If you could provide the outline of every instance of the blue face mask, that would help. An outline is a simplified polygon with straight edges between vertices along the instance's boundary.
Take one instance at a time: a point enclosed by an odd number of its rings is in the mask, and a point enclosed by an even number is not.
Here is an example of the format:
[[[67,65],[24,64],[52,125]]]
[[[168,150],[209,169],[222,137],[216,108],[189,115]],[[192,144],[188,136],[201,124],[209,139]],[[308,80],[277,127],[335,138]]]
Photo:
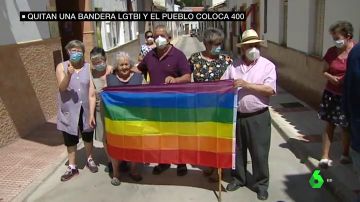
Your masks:
[[[102,63],[102,64],[95,65],[95,69],[100,72],[104,71],[106,68],[107,67],[106,64]]]
[[[219,55],[221,51],[221,46],[214,47],[214,45],[211,50],[211,54],[214,55]]]
[[[70,52],[70,61],[76,63],[77,63],[81,61],[83,57],[83,53],[81,52]]]

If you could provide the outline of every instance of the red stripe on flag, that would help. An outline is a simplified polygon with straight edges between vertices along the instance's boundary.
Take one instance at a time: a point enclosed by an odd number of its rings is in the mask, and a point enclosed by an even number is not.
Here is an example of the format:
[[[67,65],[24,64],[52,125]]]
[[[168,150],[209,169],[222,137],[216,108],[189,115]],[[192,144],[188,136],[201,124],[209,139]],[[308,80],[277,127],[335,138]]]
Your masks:
[[[107,145],[109,154],[112,158],[134,162],[145,163],[157,163],[180,164],[189,164],[205,166],[217,168],[232,168],[232,153],[217,153],[200,151],[178,150],[147,150],[125,149],[119,148]]]

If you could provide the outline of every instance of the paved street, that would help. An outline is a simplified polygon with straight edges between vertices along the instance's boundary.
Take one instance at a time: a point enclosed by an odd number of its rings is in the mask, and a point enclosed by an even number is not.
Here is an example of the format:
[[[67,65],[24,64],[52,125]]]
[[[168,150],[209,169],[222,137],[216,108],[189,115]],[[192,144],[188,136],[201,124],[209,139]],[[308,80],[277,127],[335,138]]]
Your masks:
[[[197,168],[192,168],[189,174],[184,177],[177,177],[175,168],[169,171],[160,176],[153,176],[149,167],[144,168],[144,180],[139,184],[132,183],[127,175],[123,175],[122,179],[123,183],[118,187],[111,186],[108,174],[104,172],[105,165],[100,165],[100,172],[95,174],[90,173],[88,169],[84,168],[84,158],[79,164],[81,169],[80,175],[68,182],[63,183],[59,180],[66,167],[62,165],[31,194],[27,201],[50,201],[54,202],[73,201],[106,201],[139,202],[143,201],[150,202],[183,202],[187,201],[200,202],[216,202],[217,198],[214,192],[217,188],[217,184],[209,183]],[[271,175],[269,192],[270,194],[268,201],[297,202],[303,201],[316,202],[332,202],[336,201],[331,194],[324,189],[316,190],[309,187],[308,180],[310,177],[310,173],[306,166],[300,163],[298,159],[289,151],[288,146],[276,130],[273,130],[271,151],[270,156],[270,171]],[[223,192],[223,201],[228,202],[237,201],[246,202],[257,201],[256,194],[246,187],[234,192]],[[104,154],[100,146],[96,150],[97,161],[101,157],[101,163],[104,163]],[[229,173],[226,173],[226,178],[223,187],[226,186],[229,180]],[[84,155],[84,150],[80,149],[80,155]],[[249,169],[251,173],[251,162],[249,162]]]
[[[38,186],[32,193],[28,193],[27,201],[95,201],[154,202],[163,202],[167,201],[178,202],[190,201],[199,202],[206,202],[217,201],[216,192],[217,188],[217,184],[209,183],[207,178],[203,177],[199,168],[190,168],[189,175],[182,177],[176,177],[176,169],[172,169],[159,176],[154,176],[150,173],[153,165],[143,167],[143,172],[144,180],[139,184],[133,183],[129,177],[125,174],[119,179],[123,182],[119,187],[115,187],[110,184],[110,177],[104,171],[106,162],[104,152],[101,143],[96,142],[95,155],[95,160],[100,163],[100,169],[98,173],[93,174],[86,168],[84,168],[84,158],[78,158],[78,164],[80,168],[80,175],[68,182],[60,182],[60,177],[66,169],[65,161]],[[269,192],[270,196],[268,201],[284,202],[297,201],[332,202],[336,200],[332,194],[323,189],[316,190],[309,187],[308,181],[312,172],[305,165],[300,163],[299,159],[289,150],[290,147],[278,132],[273,127],[272,135],[270,157],[270,171],[271,175]],[[244,202],[257,201],[256,194],[248,188],[242,188],[234,192],[223,192],[223,201],[227,202],[238,201]],[[195,38],[184,36],[175,45],[184,51],[187,57],[192,53],[202,49],[203,45]],[[229,171],[225,172],[225,179],[222,183],[223,189],[231,179]],[[82,146],[79,146],[79,157],[84,157],[84,150]],[[249,171],[251,174],[251,163],[249,160]]]

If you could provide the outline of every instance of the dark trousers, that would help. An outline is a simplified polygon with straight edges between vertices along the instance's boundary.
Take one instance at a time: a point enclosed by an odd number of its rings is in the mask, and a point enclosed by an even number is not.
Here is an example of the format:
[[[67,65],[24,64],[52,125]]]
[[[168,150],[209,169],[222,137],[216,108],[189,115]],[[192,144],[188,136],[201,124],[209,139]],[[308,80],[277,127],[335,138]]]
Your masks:
[[[236,125],[236,169],[236,173],[235,178],[240,184],[245,185],[247,182],[246,177],[247,155],[247,149],[249,149],[250,154],[252,161],[253,176],[255,180],[254,189],[257,191],[262,190],[267,191],[269,184],[269,170],[268,159],[270,146],[271,134],[271,121],[270,114],[268,110],[267,111],[249,117],[238,115]]]

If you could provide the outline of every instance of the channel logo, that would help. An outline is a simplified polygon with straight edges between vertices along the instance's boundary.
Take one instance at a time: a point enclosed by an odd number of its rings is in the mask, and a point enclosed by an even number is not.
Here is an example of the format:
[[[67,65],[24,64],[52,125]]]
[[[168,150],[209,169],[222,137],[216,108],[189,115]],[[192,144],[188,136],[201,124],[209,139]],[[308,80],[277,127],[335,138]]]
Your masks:
[[[320,170],[315,170],[312,175],[309,181],[310,186],[314,189],[320,189],[323,185],[324,184],[324,180],[322,176],[320,174]]]

